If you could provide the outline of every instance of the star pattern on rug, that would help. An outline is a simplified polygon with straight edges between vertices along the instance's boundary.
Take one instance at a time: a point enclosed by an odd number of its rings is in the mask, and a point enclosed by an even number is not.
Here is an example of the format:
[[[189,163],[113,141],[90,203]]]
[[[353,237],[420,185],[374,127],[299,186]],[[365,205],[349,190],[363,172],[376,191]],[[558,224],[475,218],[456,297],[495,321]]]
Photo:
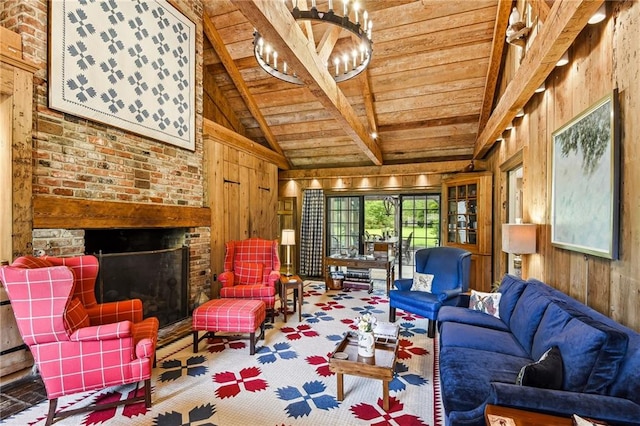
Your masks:
[[[317,303],[314,305],[318,307],[322,310],[325,311],[329,311],[335,309],[345,309],[345,306],[338,303],[339,302],[333,301],[330,301],[326,302]]]
[[[87,414],[83,422],[83,425],[88,426],[101,424],[108,420],[121,415],[128,418],[132,418],[138,415],[144,415],[148,411],[143,402],[133,404],[129,404],[122,407],[111,407],[98,411],[91,412]],[[93,404],[105,404],[128,399],[134,397],[137,388],[134,387],[133,389],[121,392],[118,391],[105,393],[98,396]],[[138,390],[138,392],[142,392],[142,390]]]
[[[255,367],[241,369],[237,376],[235,372],[227,371],[214,374],[213,379],[214,382],[221,385],[215,390],[215,394],[217,397],[222,399],[237,396],[242,390],[243,387],[245,391],[256,392],[266,390],[268,387],[268,382],[258,376],[261,374],[261,370]]]
[[[356,316],[361,316],[367,314],[367,313],[372,315],[385,313],[385,311],[374,306],[370,305],[367,305],[363,306],[356,306],[351,309],[355,311],[359,314]]]
[[[413,373],[409,372],[409,367],[405,364],[397,361],[395,368],[395,372],[394,377],[389,384],[389,391],[404,391],[407,387],[406,385],[418,386],[422,386],[428,384],[428,380],[418,374]]]
[[[341,292],[339,293],[333,294],[329,294],[328,297],[329,297],[335,301],[342,300],[349,300],[354,299],[356,298],[352,295],[347,293],[343,293]]]
[[[207,350],[211,353],[217,353],[221,352],[226,349],[242,349],[246,348],[246,343],[240,340],[240,338],[229,338],[216,337],[212,338],[207,338]]]
[[[427,330],[423,328],[416,327],[415,323],[407,322],[403,322],[398,325],[400,326],[399,335],[405,337],[410,338],[418,334],[426,334]]]
[[[411,340],[405,339],[400,339],[399,342],[398,353],[397,358],[400,359],[405,360],[410,358],[414,355],[424,355],[429,354],[427,350],[423,348],[415,346]]]
[[[302,318],[303,316],[304,320],[311,324],[318,323],[321,321],[332,321],[336,319],[323,311],[319,311],[311,314],[303,313]]]
[[[208,371],[208,367],[199,364],[203,364],[208,359],[204,356],[200,355],[189,357],[183,366],[182,360],[175,359],[171,360],[163,361],[160,368],[168,370],[159,375],[159,380],[162,382],[175,380],[181,377],[183,372],[192,377],[196,377],[204,374]]]
[[[286,335],[284,336],[289,340],[298,340],[304,337],[317,337],[320,335],[307,324],[302,324],[295,327],[283,327],[279,330]]]
[[[285,359],[294,359],[298,357],[297,353],[291,349],[291,344],[284,342],[274,344],[273,349],[272,349],[267,346],[263,346],[256,349],[256,354],[260,354],[257,358],[259,363],[263,364],[267,364],[276,362],[278,358]]]
[[[293,401],[288,404],[285,409],[289,417],[297,418],[309,415],[314,407],[319,409],[326,410],[339,407],[339,403],[333,395],[325,394],[326,388],[325,384],[319,381],[311,381],[303,384],[301,390],[294,386],[290,386],[277,389],[276,393],[279,399],[286,401]]]
[[[389,425],[410,426],[429,426],[417,416],[403,412],[404,404],[394,397],[389,397],[389,411],[382,410],[382,398],[378,399],[377,405],[373,405],[365,403],[356,404],[349,409],[358,419],[366,421],[372,426],[385,426]]]
[[[334,373],[330,371],[329,366],[328,359],[331,354],[328,354],[326,357],[317,355],[315,356],[310,356],[305,359],[308,364],[316,366],[316,373],[322,377],[326,377],[334,375]]]
[[[390,302],[385,297],[379,296],[373,295],[375,296],[365,298],[361,298],[365,303],[369,303],[371,305],[383,304],[387,304]]]
[[[211,404],[205,404],[200,406],[196,406],[187,413],[182,413],[174,411],[163,413],[165,414],[159,414],[154,420],[154,425],[159,426],[188,426],[197,424],[208,425],[214,425],[210,422],[204,423],[199,423],[206,420],[211,419],[216,412],[215,406]],[[187,415],[187,419],[184,419],[183,415]]]

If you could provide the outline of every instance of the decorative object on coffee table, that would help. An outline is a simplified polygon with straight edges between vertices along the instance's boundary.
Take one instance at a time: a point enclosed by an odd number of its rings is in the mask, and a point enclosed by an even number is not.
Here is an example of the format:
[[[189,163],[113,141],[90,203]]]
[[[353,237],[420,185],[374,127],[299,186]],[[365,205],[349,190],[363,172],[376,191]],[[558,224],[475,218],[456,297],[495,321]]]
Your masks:
[[[375,317],[369,313],[368,313],[358,318],[358,355],[364,357],[373,357],[375,354],[375,340],[373,331],[377,321]]]

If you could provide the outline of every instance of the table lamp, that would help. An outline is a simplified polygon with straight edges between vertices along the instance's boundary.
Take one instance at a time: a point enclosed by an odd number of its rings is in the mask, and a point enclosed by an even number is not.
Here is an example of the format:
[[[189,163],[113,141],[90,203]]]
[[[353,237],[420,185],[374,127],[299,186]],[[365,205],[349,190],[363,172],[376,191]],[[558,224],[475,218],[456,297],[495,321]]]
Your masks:
[[[292,275],[290,271],[291,268],[290,249],[292,245],[295,245],[295,230],[291,229],[283,229],[282,234],[281,245],[286,246],[287,260],[286,258],[287,271],[285,275],[288,277]]]
[[[536,252],[536,224],[526,224],[518,223],[510,224],[502,224],[502,251],[508,253],[515,254],[513,265],[517,276],[521,278],[521,254],[532,254]]]

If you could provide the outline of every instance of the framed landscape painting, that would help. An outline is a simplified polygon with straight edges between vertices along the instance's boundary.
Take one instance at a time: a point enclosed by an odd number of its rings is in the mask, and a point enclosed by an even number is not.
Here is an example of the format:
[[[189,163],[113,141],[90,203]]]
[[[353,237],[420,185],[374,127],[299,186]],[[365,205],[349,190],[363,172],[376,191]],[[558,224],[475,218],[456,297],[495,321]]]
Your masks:
[[[195,150],[195,52],[196,26],[166,0],[110,1],[57,0],[49,2],[50,25],[49,60],[49,108],[103,123],[187,149]]]
[[[552,134],[551,242],[554,246],[610,259],[618,259],[619,227],[619,169],[620,145],[619,136],[617,91],[602,99]]]

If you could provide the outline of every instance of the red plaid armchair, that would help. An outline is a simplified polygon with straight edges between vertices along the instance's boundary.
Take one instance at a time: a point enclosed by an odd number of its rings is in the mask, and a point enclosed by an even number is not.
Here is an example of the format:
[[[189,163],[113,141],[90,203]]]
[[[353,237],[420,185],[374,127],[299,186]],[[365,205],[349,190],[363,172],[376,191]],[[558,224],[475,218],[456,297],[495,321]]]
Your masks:
[[[91,325],[88,315],[79,299],[73,297],[75,282],[74,271],[66,266],[37,267],[32,269],[12,266],[0,267],[0,278],[8,294],[22,338],[31,351],[45,386],[50,405],[46,425],[52,424],[54,417],[63,418],[77,413],[143,401],[147,407],[151,407],[151,388],[150,384],[159,324],[157,318],[148,318],[138,323],[124,321],[95,326]],[[139,382],[144,382],[143,393],[138,386],[133,397],[126,400],[56,413],[57,399],[62,396],[86,391]]]
[[[92,255],[83,255],[79,256],[62,258],[50,256],[37,257],[29,256],[18,257],[11,265],[26,268],[37,268],[55,266],[66,266],[73,270],[75,278],[74,297],[79,299],[83,305],[93,326],[128,320],[137,323],[143,321],[143,307],[141,299],[135,299],[98,304],[95,294],[95,286],[99,268],[98,259]]]
[[[236,298],[241,299],[246,298],[264,301],[271,314],[272,323],[274,316],[274,308],[276,296],[276,284],[280,277],[280,262],[278,254],[278,240],[266,240],[258,238],[251,238],[240,241],[230,241],[226,243],[226,251],[224,265],[224,271],[217,277],[222,284],[220,292],[220,298]]]

